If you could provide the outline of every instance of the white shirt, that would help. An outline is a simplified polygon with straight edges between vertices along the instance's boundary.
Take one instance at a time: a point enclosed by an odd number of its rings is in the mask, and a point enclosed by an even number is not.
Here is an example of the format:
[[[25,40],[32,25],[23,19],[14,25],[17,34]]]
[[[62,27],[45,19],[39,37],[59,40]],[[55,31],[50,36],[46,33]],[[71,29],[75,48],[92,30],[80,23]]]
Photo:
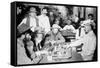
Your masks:
[[[64,30],[71,29],[74,33],[75,29],[73,26],[73,25],[67,25],[62,29]]]
[[[35,26],[36,28],[36,19],[34,17],[30,17],[30,27],[33,27],[31,29],[33,33],[34,31]],[[27,21],[27,18],[24,18],[20,24],[19,25],[19,26],[24,23],[25,25]]]
[[[94,51],[96,47],[96,37],[92,30],[82,38],[81,38],[80,39],[72,43],[71,46],[78,46],[83,43],[81,55],[83,56],[83,59],[87,59],[88,56],[92,58]],[[90,59],[89,57],[88,59]],[[84,56],[87,56],[87,57]],[[84,57],[85,57],[85,58]]]
[[[50,25],[49,18],[47,16],[41,15],[39,17],[38,15],[39,22],[39,26],[43,28],[46,34],[47,33],[50,31]]]
[[[80,24],[83,26],[86,24],[91,24],[95,26],[94,20],[88,19],[82,22],[84,23]]]

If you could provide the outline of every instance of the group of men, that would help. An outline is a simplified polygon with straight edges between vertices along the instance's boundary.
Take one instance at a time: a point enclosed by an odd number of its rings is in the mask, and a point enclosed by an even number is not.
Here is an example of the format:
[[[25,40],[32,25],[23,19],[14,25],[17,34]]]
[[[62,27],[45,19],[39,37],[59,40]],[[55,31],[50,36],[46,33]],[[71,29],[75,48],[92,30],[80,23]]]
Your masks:
[[[31,31],[34,32],[36,27],[38,27],[38,26],[43,28],[46,34],[49,30],[50,32],[50,26],[49,19],[46,15],[47,13],[47,9],[43,8],[45,9],[42,9],[41,14],[40,16],[37,16],[36,13],[37,12],[35,8],[33,7],[31,7],[28,13],[28,17],[27,15],[18,26],[19,26],[24,23],[25,24],[27,24],[30,28],[31,26]]]
[[[42,8],[41,15],[37,16],[36,13],[36,9],[33,7],[31,7],[29,11],[28,16],[24,18],[20,24],[19,24],[17,28],[18,28],[18,31],[20,31],[19,27],[21,27],[21,25],[26,24],[29,28],[31,30],[31,34],[32,34],[36,37],[33,38],[29,33],[25,33],[23,37],[23,35],[19,38],[22,40],[19,40],[23,42],[21,43],[24,43],[25,46],[24,46],[28,52],[30,54],[28,54],[32,61],[33,59],[34,61],[34,57],[33,56],[35,51],[41,50],[42,48],[42,44],[41,43],[45,35],[46,37],[47,34],[51,36],[51,37],[48,37],[46,40],[49,39],[50,41],[50,38],[51,38],[51,41],[55,40],[55,41],[59,39],[61,43],[61,39],[63,42],[65,41],[63,37],[60,33],[58,34],[58,28],[59,27],[53,26],[51,29],[49,19],[47,15],[46,17],[47,11],[48,10],[44,8],[43,10]],[[52,28],[53,31],[52,32],[50,31]],[[49,44],[47,42],[44,44]],[[59,35],[57,37],[56,34],[57,34]],[[23,31],[19,33],[25,32]],[[54,37],[55,37],[57,38],[55,39]],[[55,33],[55,36],[53,36],[54,35]]]
[[[62,30],[66,30],[67,29],[72,28],[74,33],[76,33],[77,36],[76,37],[77,40],[70,45],[68,46],[71,47],[76,47],[81,45],[82,44],[83,44],[82,49],[83,50],[79,53],[81,54],[84,61],[87,60],[92,60],[93,56],[96,46],[96,37],[91,27],[91,26],[96,25],[91,21],[93,20],[88,19],[90,20],[83,21],[82,25],[83,26],[79,28],[83,28],[84,26],[84,36],[78,36],[77,34],[77,30],[79,33],[79,29],[75,30],[73,26],[71,25],[70,24],[71,21],[69,19],[69,24],[64,27],[64,29],[60,29],[62,28],[58,26],[60,25],[56,23],[54,25],[53,24],[51,28],[49,18],[46,14],[47,14],[47,9],[43,8],[41,12],[41,15],[37,16],[36,13],[36,9],[33,7],[31,7],[29,11],[28,16],[24,18],[20,24],[17,26],[20,27],[23,23],[29,26],[32,33],[37,32],[34,39],[35,43],[34,44],[32,39],[31,41],[32,36],[28,34],[24,34],[27,35],[23,37],[23,35],[20,37],[24,39],[25,38],[26,38],[28,42],[27,43],[25,42],[27,47],[26,48],[28,51],[31,57],[31,59],[35,59],[33,58],[34,54],[34,50],[35,51],[42,49],[43,46],[39,46],[41,45],[40,43],[45,37],[45,41],[44,44],[48,44],[49,42],[54,43],[60,43],[65,42],[65,38],[63,36],[60,31]],[[36,45],[35,50],[33,46]]]

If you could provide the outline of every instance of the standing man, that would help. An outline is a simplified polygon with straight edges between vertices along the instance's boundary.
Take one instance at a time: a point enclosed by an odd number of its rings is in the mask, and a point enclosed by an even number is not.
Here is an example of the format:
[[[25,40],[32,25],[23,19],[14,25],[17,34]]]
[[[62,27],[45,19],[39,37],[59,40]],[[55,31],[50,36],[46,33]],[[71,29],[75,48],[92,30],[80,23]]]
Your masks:
[[[49,17],[50,25],[52,26],[54,23],[54,15],[53,11],[50,11],[49,13]]]
[[[45,8],[43,8],[40,16],[38,16],[39,22],[39,27],[42,27],[44,29],[45,33],[45,34],[50,31],[50,24],[48,16],[46,15],[47,13],[47,9]]]
[[[84,29],[86,34],[85,35],[85,36],[74,42],[71,42],[73,43],[69,46],[74,47],[76,47],[81,45],[82,44],[83,44],[82,49],[83,50],[79,53],[81,54],[84,61],[91,60],[92,60],[94,53],[94,52],[96,48],[96,37],[91,27],[91,24],[85,24],[84,28],[85,27],[85,29]]]
[[[18,25],[18,29],[19,31],[23,32],[29,28],[30,28],[31,31],[34,32],[34,30],[37,24],[37,16],[36,16],[36,9],[33,7],[30,8],[28,15],[22,20],[22,22]],[[27,26],[27,27],[26,26]],[[26,28],[25,28],[26,27]],[[31,28],[30,27],[31,27]]]

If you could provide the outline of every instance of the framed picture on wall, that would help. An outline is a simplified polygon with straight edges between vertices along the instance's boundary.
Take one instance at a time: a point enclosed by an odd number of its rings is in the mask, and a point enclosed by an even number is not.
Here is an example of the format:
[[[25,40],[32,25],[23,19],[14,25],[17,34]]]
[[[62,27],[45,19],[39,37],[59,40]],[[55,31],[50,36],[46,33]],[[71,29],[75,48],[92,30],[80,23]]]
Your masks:
[[[98,28],[97,12],[97,6],[81,5],[64,4],[46,3],[28,2],[27,2],[16,1],[11,3],[11,65],[16,66],[36,65],[51,64],[71,63],[82,62],[93,62],[98,60],[98,40],[98,36],[97,32]]]

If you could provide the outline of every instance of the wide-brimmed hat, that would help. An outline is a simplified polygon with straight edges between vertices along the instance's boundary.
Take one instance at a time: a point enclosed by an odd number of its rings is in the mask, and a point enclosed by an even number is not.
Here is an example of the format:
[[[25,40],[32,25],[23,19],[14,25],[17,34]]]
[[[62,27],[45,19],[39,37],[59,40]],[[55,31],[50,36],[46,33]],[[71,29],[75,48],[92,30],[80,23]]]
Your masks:
[[[84,22],[80,25],[82,26],[91,25],[91,20],[87,20],[83,21]]]
[[[33,7],[32,6],[28,12],[29,13],[36,13],[37,12],[35,8]]]

